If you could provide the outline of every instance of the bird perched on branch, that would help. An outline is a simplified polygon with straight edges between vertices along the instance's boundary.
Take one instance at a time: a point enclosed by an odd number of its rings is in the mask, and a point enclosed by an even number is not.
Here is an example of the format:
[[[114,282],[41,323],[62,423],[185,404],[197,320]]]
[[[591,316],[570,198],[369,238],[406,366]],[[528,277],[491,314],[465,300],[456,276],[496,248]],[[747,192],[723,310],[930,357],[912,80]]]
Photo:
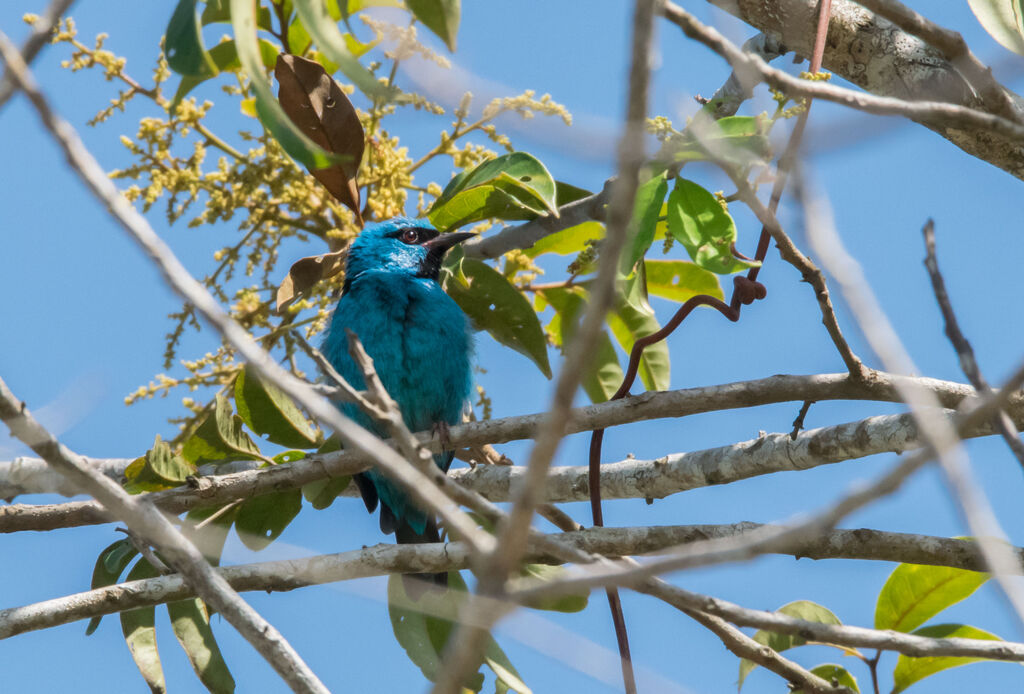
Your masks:
[[[470,361],[473,345],[468,318],[445,292],[437,281],[445,252],[474,234],[463,232],[440,234],[427,220],[400,217],[367,226],[353,242],[348,254],[343,290],[321,350],[341,375],[356,388],[365,389],[361,371],[349,355],[346,329],[356,333],[371,359],[385,389],[396,402],[410,431],[437,430],[446,431],[447,425],[459,423],[472,386]],[[405,493],[376,469],[354,476],[367,509],[372,513],[380,502],[380,527],[385,534],[394,532],[399,543],[437,542],[440,538],[434,517],[414,505]],[[384,435],[384,429],[352,403],[338,405],[346,415],[374,433]],[[450,451],[433,456],[438,467],[446,473],[454,456]],[[436,574],[429,578],[444,586],[447,574]]]

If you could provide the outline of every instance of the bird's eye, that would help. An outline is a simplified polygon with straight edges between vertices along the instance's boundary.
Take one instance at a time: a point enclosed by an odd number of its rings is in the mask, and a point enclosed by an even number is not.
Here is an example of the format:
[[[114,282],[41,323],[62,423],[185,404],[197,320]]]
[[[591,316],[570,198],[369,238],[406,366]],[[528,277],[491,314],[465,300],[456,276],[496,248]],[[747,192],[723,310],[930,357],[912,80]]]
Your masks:
[[[401,235],[401,239],[404,243],[411,244],[415,244],[419,243],[421,234],[420,230],[414,228],[404,229]]]

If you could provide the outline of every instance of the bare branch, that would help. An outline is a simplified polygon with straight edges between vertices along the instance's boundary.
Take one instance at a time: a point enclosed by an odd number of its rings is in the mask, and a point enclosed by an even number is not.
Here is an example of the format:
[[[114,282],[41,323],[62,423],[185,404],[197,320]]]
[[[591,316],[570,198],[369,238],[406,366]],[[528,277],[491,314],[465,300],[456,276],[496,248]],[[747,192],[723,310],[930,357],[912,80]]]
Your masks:
[[[62,15],[67,12],[75,0],[53,0],[44,13],[32,24],[32,32],[23,45],[20,53],[22,61],[25,65],[30,65],[40,50],[50,39]],[[5,105],[17,88],[17,84],[8,68],[0,79],[0,110]]]

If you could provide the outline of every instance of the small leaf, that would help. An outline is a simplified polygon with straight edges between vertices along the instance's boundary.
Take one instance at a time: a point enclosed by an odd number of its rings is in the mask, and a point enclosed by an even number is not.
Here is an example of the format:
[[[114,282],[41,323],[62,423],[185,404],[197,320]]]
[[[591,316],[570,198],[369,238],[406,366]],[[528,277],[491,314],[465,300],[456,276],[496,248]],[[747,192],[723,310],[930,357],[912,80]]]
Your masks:
[[[234,40],[228,40],[218,44],[209,51],[208,55],[219,72],[228,71],[237,71],[241,66]],[[174,114],[179,103],[198,85],[212,78],[213,74],[206,73],[199,75],[187,75],[183,77],[168,109],[169,113]],[[267,40],[259,39],[259,47],[262,64],[269,68],[274,67],[278,53],[278,48]],[[247,100],[254,104],[256,100]],[[251,115],[255,118],[255,109]]]
[[[165,680],[157,647],[155,623],[155,608],[151,606],[120,612],[120,620],[125,640],[134,661],[140,672],[154,694],[166,692]],[[137,580],[157,577],[158,573],[147,560],[141,558],[128,575],[127,580]]]
[[[303,497],[317,510],[321,510],[330,506],[333,502],[349,485],[352,476],[344,476],[342,477],[332,477],[311,482],[301,487]]]
[[[123,538],[113,543],[104,549],[97,558],[92,575],[91,588],[95,589],[108,586],[117,583],[122,573],[138,552],[129,538]],[[91,618],[87,626],[86,636],[93,634],[102,619],[102,615]]]
[[[279,537],[286,527],[301,512],[302,498],[301,490],[296,489],[259,496],[246,500],[239,508],[235,521],[236,530],[243,543],[250,549],[254,551],[262,550]]]
[[[213,23],[231,23],[230,0],[207,0],[206,5],[202,13],[200,21],[203,26]],[[257,18],[257,26],[265,31],[272,32],[273,28],[271,22],[271,13],[269,8],[260,6],[258,9]]]
[[[822,624],[841,625],[840,620],[829,610],[823,606],[810,601],[800,600],[788,604],[776,610],[777,613],[803,620]],[[778,653],[794,647],[805,645],[809,642],[799,635],[779,634],[764,630],[760,630],[752,637],[756,642],[768,646]],[[738,687],[742,688],[743,682],[757,664],[747,659],[740,659]]]
[[[203,43],[197,8],[197,0],[179,0],[167,26],[164,50],[168,66],[177,73],[184,75],[207,75],[212,76],[217,73],[217,69],[207,52]]]
[[[860,692],[856,679],[844,668],[836,664],[823,664],[811,669],[811,673],[820,677],[828,682],[835,687],[847,687],[855,692]],[[804,694],[804,690],[800,688],[792,690],[791,694]]]
[[[310,168],[310,173],[340,202],[352,210],[361,226],[360,196],[357,175],[365,144],[365,133],[353,106],[336,81],[331,78],[319,63],[298,56],[281,53],[277,58],[275,74],[279,84],[279,101],[284,110],[300,131],[325,150],[337,156],[338,164],[324,168]]]
[[[771,156],[771,145],[767,132],[770,121],[761,117],[739,116],[729,116],[716,120],[704,117],[694,120],[681,137],[669,141],[659,158],[667,158],[676,163],[694,161],[714,160],[728,162],[741,166],[768,160]],[[715,104],[709,103],[704,108],[713,111]]]
[[[316,432],[291,398],[275,386],[259,378],[249,367],[244,367],[237,377],[234,390],[236,407],[239,415],[249,428],[258,435],[265,436],[273,443],[292,448],[311,448],[317,446],[319,442]]]
[[[643,277],[638,275],[625,282],[624,290],[617,299],[613,311],[608,314],[607,323],[613,335],[628,355],[638,339],[649,336],[661,329],[654,312],[643,293]],[[640,359],[639,374],[646,390],[668,390],[670,383],[670,357],[667,343],[663,340],[646,347]]]
[[[901,654],[893,671],[894,687],[891,694],[897,694],[922,679],[936,673],[950,668],[988,660],[984,658],[972,657],[912,657]],[[941,624],[924,627],[911,633],[930,638],[964,638],[1001,641],[998,636],[969,625],[957,624]]]
[[[219,565],[221,555],[229,532],[239,508],[235,506],[223,512],[223,507],[213,507],[194,509],[187,513],[182,528],[183,533],[200,551],[213,566]],[[220,513],[213,521],[206,521],[215,513]]]
[[[984,28],[994,39],[1006,48],[1016,53],[1024,55],[1024,4],[1019,0],[967,0],[970,8]]]
[[[125,489],[133,494],[148,491],[156,491],[178,486],[196,472],[196,466],[174,453],[168,444],[157,434],[153,447],[144,456],[133,461],[125,470]]]
[[[458,279],[453,275],[447,275],[445,283],[445,289],[472,321],[476,330],[485,330],[500,343],[512,348],[530,358],[547,378],[551,377],[546,340],[538,319],[529,301],[499,272],[484,262],[474,259],[465,259],[461,265],[463,277]]]
[[[591,196],[593,193],[589,191],[561,181],[556,181],[556,206],[560,208],[566,205]]]
[[[647,290],[651,294],[682,303],[699,294],[705,294],[721,299],[725,299],[717,276],[691,262],[674,260],[654,260],[646,259],[645,264]]]
[[[239,416],[232,413],[230,402],[218,393],[214,412],[210,413],[194,433],[183,445],[183,455],[189,461],[196,464],[244,459],[264,459],[250,437],[242,429],[243,421]]]
[[[529,607],[536,609],[569,613],[582,611],[588,605],[589,591],[578,594],[571,594],[539,599],[525,604]],[[540,564],[525,564],[520,572],[522,576],[526,576],[541,581],[554,581],[563,577],[566,572],[563,567]]]
[[[716,274],[728,274],[758,265],[758,263],[738,259],[733,256],[731,248],[736,239],[736,229],[734,221],[714,195],[692,181],[677,177],[675,186],[668,199],[668,230],[687,250],[692,260],[700,266]]]
[[[623,275],[629,275],[638,261],[645,255],[653,241],[660,211],[668,189],[666,173],[662,172],[639,186],[636,195],[632,217],[627,232],[628,238],[619,263],[619,272]]]
[[[456,40],[460,19],[460,8],[461,0],[406,0],[406,4],[411,13],[430,30],[444,41],[450,51],[454,53],[456,46]]]
[[[969,596],[988,580],[988,574],[949,567],[929,566],[910,564],[900,564],[892,573],[879,593],[875,615],[875,628],[908,632],[918,627],[943,610]]]
[[[290,305],[302,295],[311,289],[322,280],[327,279],[343,271],[347,254],[347,248],[340,251],[302,258],[294,263],[289,270],[288,276],[283,280],[276,293],[276,311],[280,314]]]
[[[235,689],[235,683],[222,656],[211,629],[206,608],[202,600],[195,598],[188,600],[168,603],[167,608],[174,633],[182,647],[185,651],[192,666],[199,678],[209,691],[214,694],[231,694]]]
[[[561,255],[569,255],[578,253],[584,249],[588,241],[598,240],[604,237],[605,233],[604,225],[599,222],[592,221],[582,223],[543,237],[523,252],[529,257],[534,258],[544,253],[552,252]]]

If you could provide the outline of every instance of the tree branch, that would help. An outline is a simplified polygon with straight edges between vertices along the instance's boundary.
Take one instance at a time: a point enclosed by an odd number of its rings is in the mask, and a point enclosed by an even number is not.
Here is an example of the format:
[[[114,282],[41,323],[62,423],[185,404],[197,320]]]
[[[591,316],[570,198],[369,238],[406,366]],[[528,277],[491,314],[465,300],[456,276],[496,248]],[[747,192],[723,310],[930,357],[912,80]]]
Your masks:
[[[75,0],[53,0],[44,13],[32,24],[32,32],[23,45],[20,53],[22,61],[26,66],[31,64],[44,45],[48,43],[62,15],[67,12]],[[0,110],[4,106],[17,89],[17,83],[12,75],[9,67],[0,79]]]

